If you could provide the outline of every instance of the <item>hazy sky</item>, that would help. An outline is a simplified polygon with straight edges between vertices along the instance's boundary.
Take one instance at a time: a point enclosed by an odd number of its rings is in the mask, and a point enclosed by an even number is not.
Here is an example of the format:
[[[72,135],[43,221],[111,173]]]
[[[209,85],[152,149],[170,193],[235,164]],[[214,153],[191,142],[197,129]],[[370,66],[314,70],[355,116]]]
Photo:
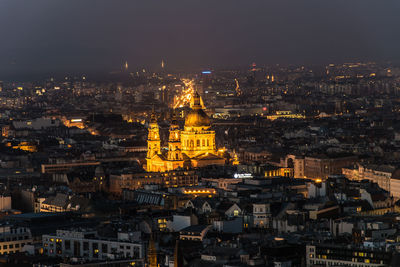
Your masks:
[[[154,67],[164,58],[169,68],[184,68],[214,66],[234,66],[247,65],[254,61],[259,64],[284,63],[324,63],[357,60],[383,60],[400,61],[400,0],[273,0],[88,0],[0,0],[0,76],[28,72],[109,70],[118,69],[126,59],[132,68],[139,66]]]

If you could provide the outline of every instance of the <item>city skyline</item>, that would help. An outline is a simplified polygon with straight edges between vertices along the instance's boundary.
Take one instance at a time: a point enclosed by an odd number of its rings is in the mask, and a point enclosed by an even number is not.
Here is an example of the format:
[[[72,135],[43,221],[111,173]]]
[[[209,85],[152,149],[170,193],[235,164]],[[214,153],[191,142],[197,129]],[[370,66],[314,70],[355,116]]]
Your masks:
[[[0,0],[0,266],[37,267],[97,266],[112,267],[400,267],[400,66],[399,1],[343,0],[247,0],[192,1],[188,0],[83,0]]]

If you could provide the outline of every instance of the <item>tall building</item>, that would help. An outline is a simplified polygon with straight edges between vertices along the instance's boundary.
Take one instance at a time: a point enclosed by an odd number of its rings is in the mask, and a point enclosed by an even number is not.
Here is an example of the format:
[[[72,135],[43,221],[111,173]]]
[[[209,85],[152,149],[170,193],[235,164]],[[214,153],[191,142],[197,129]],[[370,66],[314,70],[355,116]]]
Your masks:
[[[158,126],[156,117],[153,110],[150,122],[148,131],[147,150],[147,155],[146,160],[148,165],[150,160],[155,156],[161,153],[161,143],[159,131],[159,126]]]
[[[153,112],[149,126],[148,141],[148,150],[146,160],[147,165],[146,168],[148,172],[163,172],[179,168],[200,167],[211,165],[224,165],[226,160],[222,154],[217,152],[215,141],[215,131],[211,130],[211,123],[209,118],[202,108],[200,95],[195,91],[191,108],[192,109],[185,119],[184,131],[182,131],[175,120],[171,122],[168,144],[168,153],[163,153],[160,146],[161,142],[159,132],[159,128]]]

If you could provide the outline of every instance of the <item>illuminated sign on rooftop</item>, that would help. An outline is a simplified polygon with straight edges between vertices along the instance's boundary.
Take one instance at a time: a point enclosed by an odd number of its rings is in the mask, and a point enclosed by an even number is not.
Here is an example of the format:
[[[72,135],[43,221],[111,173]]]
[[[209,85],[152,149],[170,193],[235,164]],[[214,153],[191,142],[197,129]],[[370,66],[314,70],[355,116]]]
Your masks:
[[[234,176],[234,178],[239,179],[253,178],[252,174],[250,173],[235,173]]]

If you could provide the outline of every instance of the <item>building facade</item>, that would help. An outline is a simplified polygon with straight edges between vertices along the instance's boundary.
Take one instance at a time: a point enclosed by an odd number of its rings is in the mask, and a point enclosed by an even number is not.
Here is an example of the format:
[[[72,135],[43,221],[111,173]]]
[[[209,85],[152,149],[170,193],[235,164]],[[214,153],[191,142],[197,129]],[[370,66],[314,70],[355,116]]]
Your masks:
[[[22,251],[23,247],[32,243],[32,236],[29,228],[23,227],[19,227],[7,225],[5,226],[0,226],[0,255],[17,253]]]
[[[127,240],[116,239],[114,240],[103,239],[98,237],[96,231],[77,231],[57,230],[56,235],[43,235],[42,240],[45,255],[53,257],[57,256],[62,257],[67,257],[84,258],[91,261],[95,260],[118,259],[128,258],[131,259],[142,259],[144,255],[142,244],[134,243]]]
[[[377,267],[392,266],[391,263],[392,253],[384,250],[370,249],[362,247],[356,247],[332,245],[306,245],[306,255],[307,267],[318,267],[341,266],[364,267]]]
[[[177,170],[159,173],[161,172],[133,173],[126,173],[110,174],[110,184],[109,189],[111,193],[119,195],[122,194],[123,190],[136,190],[144,187],[144,185],[153,184],[161,185],[163,187],[177,187],[194,186],[198,185],[198,176],[195,171],[190,171]]]

